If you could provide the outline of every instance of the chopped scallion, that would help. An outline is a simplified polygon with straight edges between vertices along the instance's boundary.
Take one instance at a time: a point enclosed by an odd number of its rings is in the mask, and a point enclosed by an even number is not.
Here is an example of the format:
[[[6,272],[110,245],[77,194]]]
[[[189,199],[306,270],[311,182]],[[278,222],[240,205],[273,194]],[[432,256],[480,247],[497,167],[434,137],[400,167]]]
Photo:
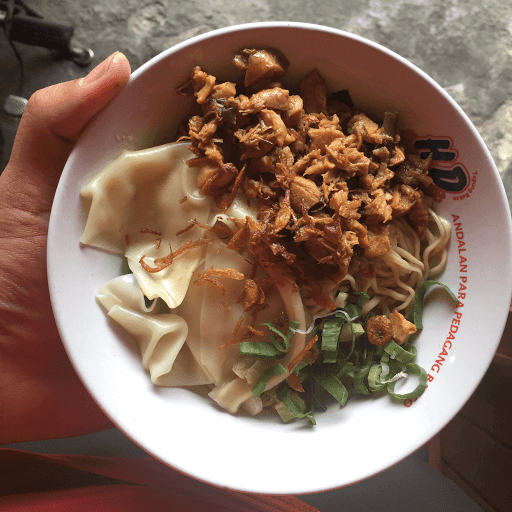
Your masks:
[[[348,396],[348,392],[346,388],[336,376],[332,375],[319,374],[314,376],[315,380],[330,394],[339,402],[341,406],[344,406],[347,400]]]
[[[337,349],[341,330],[346,321],[342,318],[335,318],[329,318],[324,321],[322,333],[321,349],[324,353],[324,363],[336,363]]]
[[[258,325],[263,325],[268,327],[270,332],[269,335],[271,343],[260,341],[249,341],[239,343],[239,353],[244,356],[267,360],[275,360],[280,359],[289,351],[291,339],[295,333],[295,331],[299,324],[297,321],[290,321],[290,325],[287,334],[284,334],[270,322],[266,322]],[[274,335],[275,332],[283,341],[283,343],[279,342]]]
[[[286,373],[287,369],[280,363],[279,363],[265,370],[255,385],[252,389],[253,394],[258,397],[264,392],[269,378]]]
[[[293,391],[288,387],[282,387],[279,391],[277,395],[278,400],[284,405],[293,416],[295,418],[299,418],[299,419],[307,417],[310,424],[315,426],[316,422],[311,411],[307,411],[306,405],[304,401],[297,393]]]
[[[423,307],[424,299],[427,289],[433,286],[439,286],[443,288],[448,294],[450,296],[451,300],[457,303],[458,301],[456,297],[450,289],[445,285],[435,280],[427,280],[422,283],[419,287],[415,295],[414,301],[413,314],[413,322],[418,330],[421,330],[423,327],[422,323]]]
[[[416,398],[422,395],[425,390],[427,386],[427,381],[428,377],[427,373],[424,369],[417,365],[413,363],[408,363],[405,367],[405,372],[409,374],[414,374],[419,376],[419,382],[416,388],[412,391],[408,393],[402,394],[395,393],[394,391],[397,380],[391,381],[387,384],[387,389],[393,400],[399,403],[403,403],[405,400],[409,399]]]
[[[398,345],[394,340],[390,340],[386,345],[383,350],[388,354],[390,358],[404,364],[411,362],[415,358],[417,354],[417,350],[415,346],[409,344],[402,346]]]
[[[426,371],[413,362],[417,355],[417,349],[411,342],[400,345],[393,339],[383,347],[371,345],[365,332],[365,321],[375,312],[371,311],[360,318],[363,305],[371,298],[365,293],[356,293],[348,305],[316,318],[321,354],[314,362],[301,361],[292,371],[298,376],[305,391],[306,403],[295,389],[289,388],[287,381],[281,384],[276,395],[278,402],[275,407],[285,422],[297,418],[307,418],[310,424],[315,424],[313,410],[326,410],[322,395],[314,391],[320,387],[337,400],[342,408],[346,403],[348,398],[352,392],[364,397],[387,392],[395,402],[402,403],[406,400],[419,397],[426,390],[428,377]],[[276,359],[286,348],[290,333],[285,336],[269,324],[270,330],[282,339],[273,343],[258,343],[265,346],[265,351],[261,352],[257,342],[242,344],[241,354],[259,353],[258,357],[271,359],[274,354]],[[418,330],[422,328],[423,299],[428,288],[435,285],[445,289],[453,301],[457,300],[454,294],[443,284],[432,280],[423,282],[417,291],[413,307],[412,318]],[[413,391],[406,393],[395,393],[396,382],[407,378],[411,375],[418,375],[419,383]],[[252,391],[258,393],[263,392],[269,377],[281,371],[278,364],[265,372]],[[245,351],[244,345],[251,349]],[[346,345],[351,341],[351,347]]]
[[[239,345],[239,354],[244,356],[267,360],[275,360],[283,358],[283,351],[276,348],[273,344],[268,342],[249,341],[247,342],[241,342]]]

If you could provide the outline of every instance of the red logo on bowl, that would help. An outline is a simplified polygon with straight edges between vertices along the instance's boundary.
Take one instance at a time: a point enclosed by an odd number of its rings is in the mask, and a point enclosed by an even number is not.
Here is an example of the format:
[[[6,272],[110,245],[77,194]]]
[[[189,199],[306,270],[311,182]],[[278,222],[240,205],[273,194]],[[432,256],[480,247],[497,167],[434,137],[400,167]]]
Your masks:
[[[438,191],[434,192],[435,200],[445,199],[446,194],[451,194],[453,200],[462,200],[468,197],[473,191],[476,183],[477,173],[476,171],[471,175],[467,169],[459,160],[459,154],[457,150],[454,146],[453,139],[447,136],[434,136],[429,135],[422,137],[418,137],[414,142],[414,147],[419,153],[422,158],[426,158],[432,153],[432,165],[430,171],[430,175]]]

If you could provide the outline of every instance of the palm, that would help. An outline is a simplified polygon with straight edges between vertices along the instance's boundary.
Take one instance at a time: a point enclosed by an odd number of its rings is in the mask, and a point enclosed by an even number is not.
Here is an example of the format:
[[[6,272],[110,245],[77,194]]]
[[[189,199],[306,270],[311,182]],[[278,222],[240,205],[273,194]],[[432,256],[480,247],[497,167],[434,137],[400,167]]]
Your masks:
[[[73,371],[59,337],[50,302],[46,274],[46,241],[49,213],[51,205],[43,196],[30,210],[13,206],[0,210],[0,254],[5,255],[0,261],[0,358],[2,365],[0,376],[0,407],[3,426],[2,432],[6,439],[31,439],[81,434],[108,427],[110,423],[96,408]],[[0,179],[0,204],[12,204],[12,193],[19,197],[24,191],[8,189],[2,185],[9,179],[7,172],[5,179]],[[26,432],[20,431],[20,422]]]

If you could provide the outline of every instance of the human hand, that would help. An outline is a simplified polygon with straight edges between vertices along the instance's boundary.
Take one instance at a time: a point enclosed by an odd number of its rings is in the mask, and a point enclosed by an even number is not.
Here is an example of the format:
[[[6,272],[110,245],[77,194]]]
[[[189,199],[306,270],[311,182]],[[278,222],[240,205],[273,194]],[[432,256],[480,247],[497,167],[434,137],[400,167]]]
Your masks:
[[[86,125],[125,85],[130,75],[130,66],[124,54],[116,52],[93,70],[85,78],[59,84],[37,91],[30,99],[20,123],[9,162],[0,177],[0,445],[39,439],[49,439],[81,435],[108,428],[112,426],[82,385],[68,359],[59,336],[50,304],[46,270],[46,248],[48,225],[52,202],[61,172],[74,145]]]

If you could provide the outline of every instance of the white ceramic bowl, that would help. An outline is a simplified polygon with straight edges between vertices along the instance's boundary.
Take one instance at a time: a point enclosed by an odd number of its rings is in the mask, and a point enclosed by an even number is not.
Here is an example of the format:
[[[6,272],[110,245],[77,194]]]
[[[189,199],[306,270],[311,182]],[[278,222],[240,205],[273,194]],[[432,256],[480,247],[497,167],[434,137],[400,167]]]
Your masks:
[[[223,487],[263,493],[307,493],[348,485],[387,469],[423,445],[453,418],[472,394],[493,358],[507,317],[512,285],[510,212],[500,177],[485,145],[464,113],[433,80],[401,57],[369,41],[331,28],[304,24],[275,22],[231,27],[202,35],[168,49],[137,70],[121,94],[89,126],[68,160],[57,191],[51,217],[48,247],[48,266],[50,290],[56,320],[71,361],[87,389],[110,418],[130,438],[156,458],[196,478]],[[406,408],[387,399],[354,401],[341,410],[337,408],[317,417],[318,424],[312,429],[301,422],[283,424],[279,418],[236,416],[220,411],[211,401],[185,389],[154,388],[142,367],[139,355],[119,329],[114,329],[95,300],[96,289],[120,273],[119,259],[79,244],[85,223],[79,191],[91,176],[127,148],[140,149],[170,141],[177,124],[186,116],[191,104],[172,91],[186,80],[195,64],[225,80],[237,76],[231,63],[234,53],[243,47],[273,46],[281,50],[291,62],[287,77],[297,81],[316,67],[326,80],[329,90],[349,89],[355,105],[379,115],[394,107],[400,112],[400,125],[414,130],[420,140],[441,140],[434,166],[447,191],[439,210],[454,226],[447,267],[441,279],[460,295],[461,305],[455,310],[444,302],[432,302],[426,310],[423,331],[418,341],[418,364],[427,369],[431,379],[424,395]]]

